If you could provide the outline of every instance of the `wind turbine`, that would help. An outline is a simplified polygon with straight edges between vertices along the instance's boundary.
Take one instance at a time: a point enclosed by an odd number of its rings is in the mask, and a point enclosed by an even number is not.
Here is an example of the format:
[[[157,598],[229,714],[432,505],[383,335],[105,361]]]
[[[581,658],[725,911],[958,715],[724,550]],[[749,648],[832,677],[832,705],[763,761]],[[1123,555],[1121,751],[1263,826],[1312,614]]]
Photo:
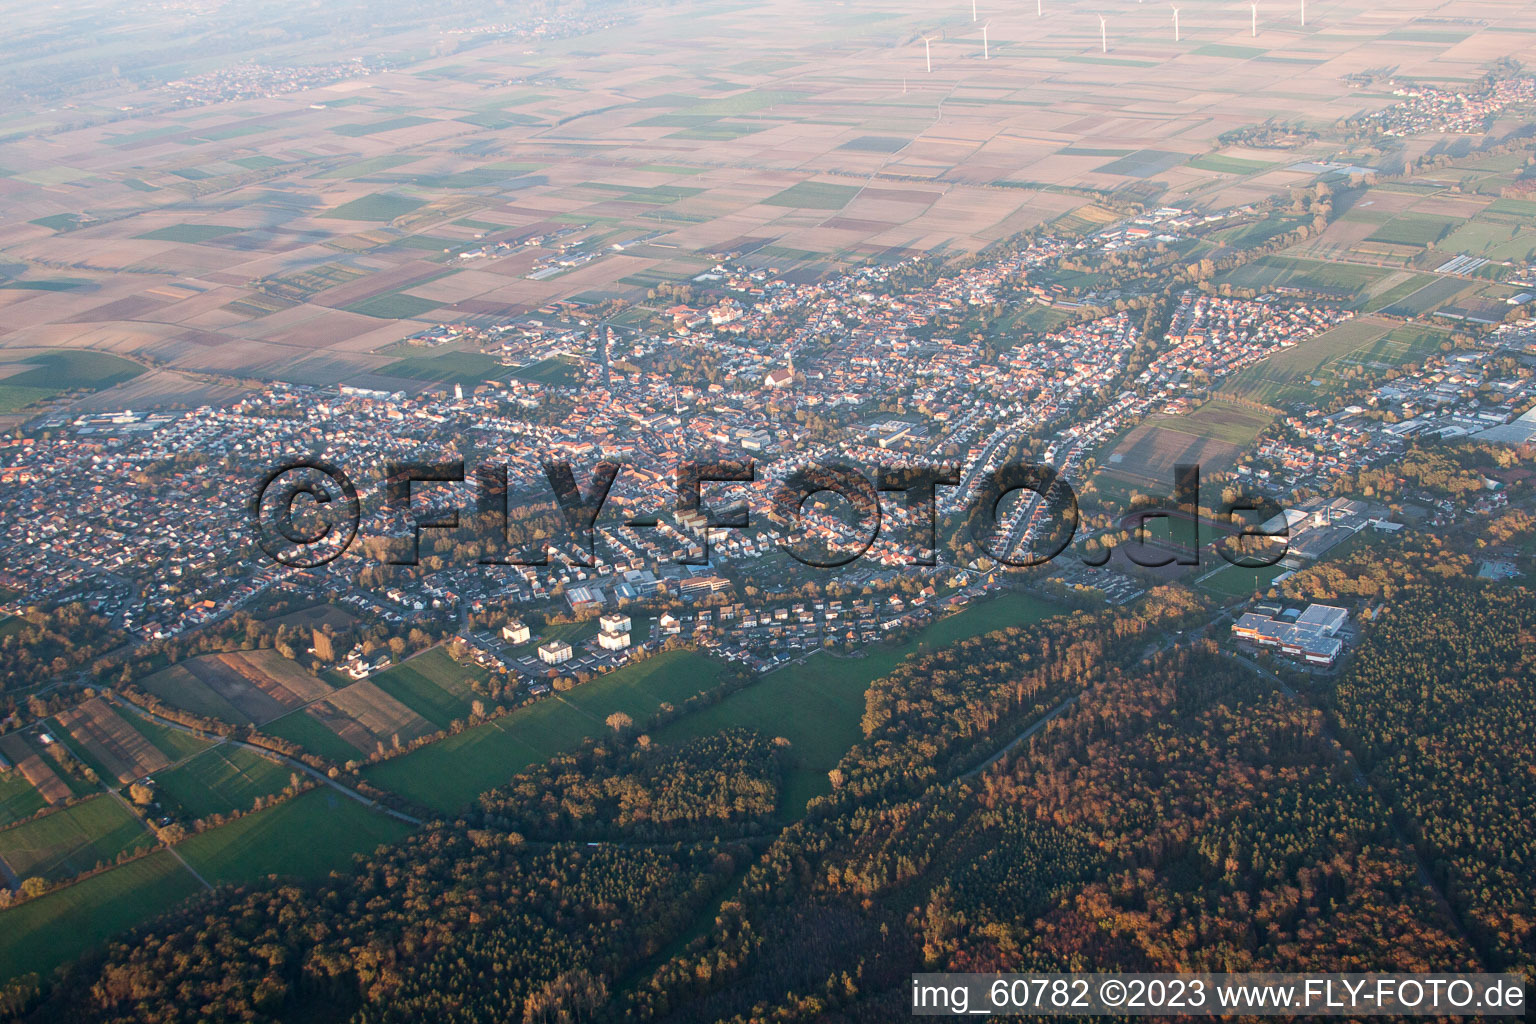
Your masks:
[[[1107,22],[1103,14],[1098,15],[1101,27],[1101,51],[1107,54]]]
[[[926,36],[922,38],[925,45],[925,54],[926,68],[927,72],[931,74],[932,69],[931,64],[931,38]]]
[[[1037,0],[1037,17],[1043,17],[1043,5],[1042,7],[1043,0]]]
[[[1251,10],[1251,37],[1256,37],[1257,33],[1257,14],[1258,4],[1256,0],[1250,4]]]
[[[984,60],[990,60],[988,34],[989,23],[982,25],[984,49]]]
[[[976,5],[976,0],[972,0],[971,6],[972,6],[973,23],[978,21]]]
[[[1300,25],[1305,28],[1306,22],[1305,0],[1300,0]]]
[[[1180,41],[1179,8],[1174,5],[1170,5],[1172,9],[1174,34],[1176,43]]]

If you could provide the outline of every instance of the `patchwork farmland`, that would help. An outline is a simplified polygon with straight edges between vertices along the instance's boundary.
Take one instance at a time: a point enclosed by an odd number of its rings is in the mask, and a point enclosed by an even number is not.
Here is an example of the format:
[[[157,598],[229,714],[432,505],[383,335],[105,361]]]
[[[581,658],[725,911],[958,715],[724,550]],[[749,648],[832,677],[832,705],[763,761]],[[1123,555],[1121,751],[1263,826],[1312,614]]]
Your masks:
[[[171,762],[166,753],[154,745],[146,735],[119,715],[103,699],[98,697],[61,713],[56,720],[74,742],[77,751],[102,777],[104,781],[113,779],[122,784],[141,778],[168,766]]]
[[[142,684],[147,691],[180,708],[235,724],[264,724],[331,693],[333,687],[270,649],[200,656],[183,661],[146,678]]]
[[[0,754],[18,770],[47,804],[62,804],[72,796],[72,788],[27,741],[21,734],[11,733],[0,737]]]

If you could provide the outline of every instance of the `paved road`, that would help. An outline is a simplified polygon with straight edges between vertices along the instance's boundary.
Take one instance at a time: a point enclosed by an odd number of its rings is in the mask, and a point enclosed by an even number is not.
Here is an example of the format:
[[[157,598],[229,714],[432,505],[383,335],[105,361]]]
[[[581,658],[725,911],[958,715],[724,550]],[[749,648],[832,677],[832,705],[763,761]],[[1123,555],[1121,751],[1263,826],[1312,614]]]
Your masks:
[[[1035,735],[1079,700],[1086,690],[1066,698],[1018,735],[990,758],[975,768],[962,774],[959,778],[975,777],[1002,759],[1015,748]]]

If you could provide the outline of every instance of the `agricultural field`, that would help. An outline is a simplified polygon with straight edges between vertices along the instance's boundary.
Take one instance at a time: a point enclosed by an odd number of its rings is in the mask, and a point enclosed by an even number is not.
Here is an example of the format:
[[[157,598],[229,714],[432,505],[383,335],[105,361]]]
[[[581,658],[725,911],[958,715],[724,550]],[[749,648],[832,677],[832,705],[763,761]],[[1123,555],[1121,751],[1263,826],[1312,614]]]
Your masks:
[[[1283,287],[1307,290],[1326,296],[1344,300],[1356,306],[1364,302],[1368,290],[1391,272],[1388,268],[1287,256],[1271,255],[1237,268],[1221,278],[1221,283],[1261,290]]]
[[[322,216],[332,219],[360,221],[390,221],[414,211],[424,205],[424,201],[387,193],[379,193],[356,199],[332,210]]]
[[[359,759],[374,751],[374,743],[370,742],[366,751],[352,745],[339,736],[306,708],[298,710],[260,726],[263,733],[298,744],[303,749],[338,764]]]
[[[45,807],[47,803],[38,791],[27,779],[18,768],[0,769],[0,828],[29,817]]]
[[[485,677],[479,667],[459,665],[439,646],[403,663],[371,677],[369,681],[381,691],[403,704],[438,728],[446,728],[452,721],[465,719],[469,716],[474,695],[466,680]]]
[[[1382,308],[1380,312],[1385,315],[1406,318],[1418,317],[1442,306],[1471,287],[1468,281],[1453,277],[1441,277],[1427,284],[1398,300]]]
[[[0,352],[0,370],[13,371],[0,374],[0,414],[9,413],[69,391],[84,390],[102,390],[140,375],[145,369],[132,361],[105,353],[85,350],[52,350],[32,353]]]
[[[60,730],[69,737],[70,748],[106,782],[125,784],[158,771],[206,746],[206,742],[147,721],[131,713],[120,713],[103,699],[98,697],[63,712],[55,718]]]
[[[1153,416],[1130,430],[1101,455],[1094,483],[1106,496],[1112,492],[1099,477],[1117,477],[1133,488],[1155,494],[1171,493],[1176,465],[1199,465],[1205,474],[1229,471],[1243,450],[1274,420],[1270,413],[1216,399],[1205,403],[1185,416]]]
[[[1344,323],[1267,358],[1242,370],[1223,385],[1221,394],[1271,405],[1316,396],[1323,381],[1318,377],[1326,365],[1374,345],[1394,329],[1394,323],[1369,317],[1362,317]]]
[[[892,672],[905,658],[997,630],[1032,623],[1062,612],[1058,606],[1024,594],[1004,594],[969,606],[930,625],[899,645],[877,645],[854,657],[834,657],[822,652],[806,661],[787,664],[714,705],[666,724],[654,737],[661,743],[681,743],[735,726],[748,727],[770,737],[784,737],[790,741],[791,763],[782,788],[780,816],[788,821],[800,817],[808,800],[831,791],[827,774],[862,736],[860,722],[865,710],[864,694],[872,681]]]
[[[826,210],[839,210],[846,206],[860,191],[857,187],[818,182],[801,182],[762,201],[765,205]]]
[[[0,737],[0,754],[12,765],[47,804],[62,804],[74,795],[72,785],[56,771],[56,766],[32,745],[24,735],[17,733],[11,733]]]
[[[198,873],[213,883],[249,884],[271,876],[315,879],[348,866],[353,856],[401,838],[412,830],[409,825],[366,806],[324,784],[273,807],[193,836],[175,848]]]
[[[208,224],[177,224],[154,230],[135,237],[144,240],[197,243],[213,240],[243,230],[237,227]]]
[[[203,888],[169,851],[158,851],[21,905],[0,912],[0,962],[5,968],[0,983],[28,973],[44,974],[130,928],[167,911]]]
[[[53,881],[65,879],[93,869],[100,863],[111,863],[121,852],[153,846],[155,841],[142,822],[111,795],[104,794],[0,831],[0,856],[19,878],[40,877]]]
[[[508,371],[494,357],[474,351],[453,350],[438,354],[411,355],[381,367],[376,371],[383,375],[450,384],[474,385],[488,379],[504,377]]]
[[[349,745],[370,752],[381,745],[386,747],[407,742],[436,730],[431,723],[369,681],[361,680],[311,704],[304,713],[312,716]]]
[[[270,649],[199,656],[178,663],[142,680],[142,688],[173,705],[236,724],[263,724],[331,693],[333,689],[314,675]]]
[[[1381,242],[1398,245],[1409,245],[1423,248],[1436,244],[1457,225],[1458,221],[1449,217],[1418,213],[1407,213],[1393,218],[1380,226],[1365,239],[1369,242]]]
[[[1225,174],[1244,175],[1253,174],[1268,169],[1272,164],[1268,162],[1246,158],[1240,158],[1217,154],[1205,154],[1188,161],[1188,166]]]
[[[245,747],[229,744],[219,744],[175,768],[159,773],[154,781],[158,801],[184,820],[196,820],[215,815],[249,810],[256,799],[279,793],[289,784],[292,770]]]
[[[608,731],[604,719],[614,711],[625,711],[637,722],[644,722],[664,701],[676,704],[714,684],[721,664],[703,655],[690,652],[669,652],[626,666],[566,692],[553,695],[503,717],[368,768],[365,773],[372,783],[447,814],[461,809],[481,793],[507,781],[518,770]]]

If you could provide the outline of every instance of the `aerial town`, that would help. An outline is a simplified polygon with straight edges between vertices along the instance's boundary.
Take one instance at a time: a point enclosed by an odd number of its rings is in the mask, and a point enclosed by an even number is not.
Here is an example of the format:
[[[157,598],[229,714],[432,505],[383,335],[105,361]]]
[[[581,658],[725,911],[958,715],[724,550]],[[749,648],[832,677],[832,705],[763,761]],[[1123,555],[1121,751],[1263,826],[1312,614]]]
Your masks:
[[[1529,693],[1536,542],[1536,79],[1527,63],[1536,0],[1362,10],[1348,3],[1010,8],[604,1],[521,6],[346,0],[318,9],[176,0],[95,10],[26,9],[0,48],[0,204],[0,578],[0,1020],[870,1022],[904,1014],[924,972],[1446,971],[1481,978],[1536,977]]]

